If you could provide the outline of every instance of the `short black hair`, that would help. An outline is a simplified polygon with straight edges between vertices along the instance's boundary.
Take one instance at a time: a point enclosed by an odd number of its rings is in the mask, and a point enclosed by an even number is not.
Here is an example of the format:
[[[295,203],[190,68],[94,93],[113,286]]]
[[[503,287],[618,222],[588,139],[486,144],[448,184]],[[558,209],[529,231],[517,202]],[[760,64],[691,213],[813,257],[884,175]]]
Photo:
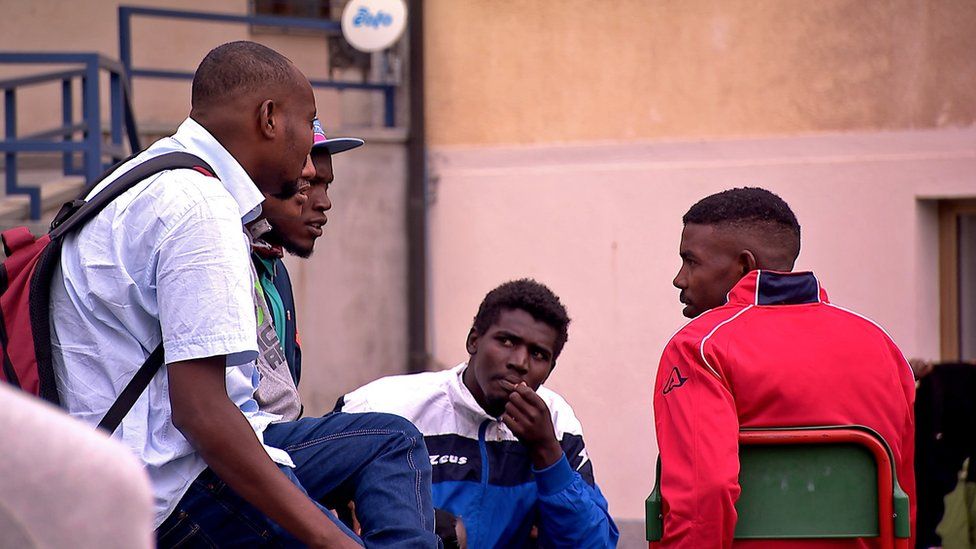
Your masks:
[[[758,229],[762,231],[786,251],[795,260],[799,253],[800,243],[800,226],[794,213],[786,202],[779,196],[765,189],[756,187],[743,187],[726,190],[706,197],[694,204],[682,218],[683,224],[722,225]]]
[[[570,319],[566,310],[559,298],[546,286],[532,279],[524,278],[507,282],[492,290],[485,296],[473,321],[473,328],[478,335],[485,334],[492,325],[497,322],[503,310],[522,310],[530,314],[535,320],[545,323],[554,329],[557,335],[553,351],[553,365],[568,339],[568,327]]]
[[[289,59],[271,48],[249,41],[237,41],[226,43],[211,50],[201,62],[194,75],[191,88],[191,108],[199,108],[219,100],[225,101],[231,97],[250,92],[270,84],[287,84],[295,78],[293,64]]]

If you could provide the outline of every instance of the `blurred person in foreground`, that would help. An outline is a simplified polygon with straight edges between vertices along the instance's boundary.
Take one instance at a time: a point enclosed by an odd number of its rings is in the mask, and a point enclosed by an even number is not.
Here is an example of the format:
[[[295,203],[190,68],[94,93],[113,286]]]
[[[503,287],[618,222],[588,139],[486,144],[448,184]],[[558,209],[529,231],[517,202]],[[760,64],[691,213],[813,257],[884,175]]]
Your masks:
[[[692,318],[667,344],[660,362],[654,393],[655,423],[661,457],[661,485],[664,519],[662,547],[732,547],[736,518],[735,503],[739,495],[738,435],[740,428],[861,424],[877,431],[891,447],[900,485],[910,495],[913,538],[915,521],[914,444],[914,415],[915,382],[908,362],[884,330],[867,318],[832,304],[813,272],[791,272],[800,249],[800,227],[793,212],[779,196],[761,188],[737,188],[711,195],[694,204],[684,216],[679,252],[681,267],[672,284],[679,289],[684,316]],[[869,540],[769,542],[778,547],[872,547]],[[742,541],[735,547],[764,543]]]
[[[609,514],[607,502],[594,481],[593,466],[585,450],[581,425],[566,400],[541,385],[547,380],[568,337],[569,317],[559,299],[549,288],[533,280],[523,279],[505,283],[485,295],[465,341],[469,360],[449,370],[383,378],[342,396],[336,408],[349,412],[383,411],[400,415],[415,423],[424,435],[433,468],[434,506],[461,518],[469,547],[542,547],[573,548],[617,546],[618,531]]]
[[[148,549],[155,546],[153,532],[153,503],[149,480],[142,466],[125,446],[111,439],[104,433],[69,417],[63,411],[0,382],[0,431],[3,435],[4,449],[0,456],[0,547],[9,548]]]

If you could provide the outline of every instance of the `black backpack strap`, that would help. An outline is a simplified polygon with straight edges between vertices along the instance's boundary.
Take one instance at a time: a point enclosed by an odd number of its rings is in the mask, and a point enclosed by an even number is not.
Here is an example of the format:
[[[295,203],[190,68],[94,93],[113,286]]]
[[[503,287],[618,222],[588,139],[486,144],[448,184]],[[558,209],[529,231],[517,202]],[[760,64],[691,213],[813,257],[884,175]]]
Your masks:
[[[194,155],[182,151],[163,154],[148,160],[121,175],[88,201],[79,199],[66,203],[56,217],[49,235],[57,247],[50,256],[55,262],[60,256],[60,238],[80,228],[114,200],[147,178],[161,172],[176,169],[195,169],[208,176],[216,177],[214,171],[205,161]],[[112,434],[139,397],[145,390],[164,362],[164,350],[161,342],[151,353],[99,423],[98,427]],[[50,337],[47,322],[35,329],[35,347],[38,336],[49,343]],[[48,297],[50,280],[42,288],[38,287],[38,297]],[[105,173],[93,186],[110,175],[119,167],[121,162]],[[42,301],[47,306],[48,298]],[[50,363],[50,356],[45,359]],[[54,368],[48,368],[52,373]]]
[[[123,165],[146,151],[142,150],[134,153],[116,163],[104,171],[100,177],[95,181],[90,183],[86,183],[79,192],[74,200],[64,203],[53,219],[49,228],[49,232],[52,231],[77,212],[78,209],[86,203],[85,199],[96,186],[103,180],[114,172]]]
[[[110,203],[134,186],[147,178],[163,171],[185,168],[193,169],[198,168],[208,172],[204,175],[215,176],[214,171],[206,162],[194,155],[182,152],[171,152],[149,159],[123,174],[88,201],[76,200],[65,204],[55,218],[49,236],[54,240],[79,228],[96,215]],[[99,181],[110,175],[113,171],[108,171]]]
[[[164,350],[161,342],[149,356],[120,394],[97,426],[110,434],[114,432],[123,419],[149,384],[164,362]]]

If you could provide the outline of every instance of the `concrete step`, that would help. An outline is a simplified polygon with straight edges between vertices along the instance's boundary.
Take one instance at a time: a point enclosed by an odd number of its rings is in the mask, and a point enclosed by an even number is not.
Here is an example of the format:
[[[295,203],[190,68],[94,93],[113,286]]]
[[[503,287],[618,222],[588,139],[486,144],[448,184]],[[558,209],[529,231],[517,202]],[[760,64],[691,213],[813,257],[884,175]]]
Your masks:
[[[5,230],[15,226],[28,225],[35,234],[42,234],[46,232],[51,220],[63,203],[74,199],[81,191],[85,184],[83,176],[64,176],[55,170],[40,170],[36,172],[24,172],[19,179],[20,186],[33,185],[39,186],[41,190],[42,212],[42,219],[38,221],[29,221],[29,197],[25,195],[12,195],[0,197],[0,230]]]

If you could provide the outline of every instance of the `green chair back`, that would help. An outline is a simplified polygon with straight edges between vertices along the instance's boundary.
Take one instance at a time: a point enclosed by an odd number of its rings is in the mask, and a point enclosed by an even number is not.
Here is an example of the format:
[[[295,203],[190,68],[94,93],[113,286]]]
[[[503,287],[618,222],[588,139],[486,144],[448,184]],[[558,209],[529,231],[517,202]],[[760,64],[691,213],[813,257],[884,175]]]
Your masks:
[[[872,454],[862,447],[850,443],[810,447],[790,445],[778,446],[743,446],[740,451],[740,484],[742,491],[736,506],[738,516],[735,537],[741,539],[839,538],[879,536],[878,495],[876,466]]]
[[[876,455],[866,446],[851,442],[836,443],[740,445],[740,477],[741,495],[736,504],[738,518],[735,531],[735,539],[870,538],[879,536],[879,474]],[[664,533],[660,487],[660,460],[658,460],[656,485],[645,503],[647,541],[659,541]],[[895,515],[894,536],[907,539],[909,533],[908,498],[895,482],[891,490]],[[836,428],[816,428],[827,437],[844,430]],[[755,432],[813,432],[814,429],[759,431]],[[882,444],[890,457],[890,451],[879,436],[868,430]],[[846,431],[866,429],[858,427],[846,427]]]

